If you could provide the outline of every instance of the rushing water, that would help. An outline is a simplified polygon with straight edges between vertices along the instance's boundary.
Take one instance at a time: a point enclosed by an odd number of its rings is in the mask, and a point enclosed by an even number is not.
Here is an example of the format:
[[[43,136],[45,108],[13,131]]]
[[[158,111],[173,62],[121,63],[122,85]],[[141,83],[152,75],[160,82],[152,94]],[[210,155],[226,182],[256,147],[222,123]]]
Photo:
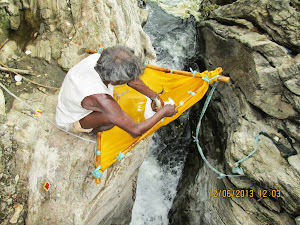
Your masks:
[[[186,146],[190,143],[191,139],[188,122],[188,113],[184,113],[180,118],[156,132],[153,138],[153,142],[149,151],[139,171],[137,188],[136,199],[133,209],[131,225],[140,225],[144,224],[151,225],[164,225],[168,224],[168,213],[171,207],[176,194],[176,190],[179,178],[180,178],[186,156]],[[145,32],[149,35],[156,52],[159,66],[175,69],[182,70],[186,67],[186,62],[195,55],[196,43],[196,32],[191,20],[183,20],[167,14],[154,4],[147,5],[150,12],[149,20],[144,28]],[[169,1],[170,4],[175,4],[180,1]]]

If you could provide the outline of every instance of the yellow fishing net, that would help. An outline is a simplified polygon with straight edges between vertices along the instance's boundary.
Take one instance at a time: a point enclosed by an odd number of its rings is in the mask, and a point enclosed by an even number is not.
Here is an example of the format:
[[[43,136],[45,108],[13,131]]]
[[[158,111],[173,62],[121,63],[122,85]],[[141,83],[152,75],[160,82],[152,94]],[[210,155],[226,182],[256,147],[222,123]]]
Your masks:
[[[97,148],[101,153],[96,164],[101,171],[106,169],[116,161],[120,159],[142,139],[150,135],[162,126],[166,125],[180,116],[185,111],[201,99],[207,91],[209,86],[208,82],[212,83],[218,79],[216,78],[210,81],[202,79],[202,77],[206,77],[210,79],[215,77],[221,73],[223,69],[219,68],[213,71],[206,71],[202,73],[196,73],[180,71],[173,71],[159,67],[148,65],[145,70],[141,78],[147,86],[157,93],[163,93],[159,96],[163,99],[161,100],[168,101],[170,97],[175,103],[178,110],[178,113],[172,117],[167,117],[158,122],[155,126],[142,136],[137,138],[133,138],[128,133],[116,126],[110,130],[103,132],[102,131],[101,140],[96,140],[99,142]],[[122,109],[132,117],[136,123],[145,120],[144,115],[146,103],[146,97],[135,90],[124,84],[123,86],[115,87],[115,92],[114,97],[118,102]]]

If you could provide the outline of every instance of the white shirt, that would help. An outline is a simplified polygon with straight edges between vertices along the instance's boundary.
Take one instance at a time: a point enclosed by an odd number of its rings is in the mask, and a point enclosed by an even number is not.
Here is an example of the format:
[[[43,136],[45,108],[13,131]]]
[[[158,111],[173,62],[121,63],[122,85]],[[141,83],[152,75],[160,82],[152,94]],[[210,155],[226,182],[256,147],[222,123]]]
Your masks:
[[[92,112],[91,110],[84,109],[81,105],[82,100],[86,97],[91,95],[98,94],[106,94],[113,95],[113,94],[102,81],[99,75],[94,68],[101,54],[96,53],[89,56],[81,61],[69,70],[62,84],[62,86],[58,96],[58,103],[56,109],[56,121],[57,125],[68,130],[69,130],[74,122],[78,121],[86,116]]]

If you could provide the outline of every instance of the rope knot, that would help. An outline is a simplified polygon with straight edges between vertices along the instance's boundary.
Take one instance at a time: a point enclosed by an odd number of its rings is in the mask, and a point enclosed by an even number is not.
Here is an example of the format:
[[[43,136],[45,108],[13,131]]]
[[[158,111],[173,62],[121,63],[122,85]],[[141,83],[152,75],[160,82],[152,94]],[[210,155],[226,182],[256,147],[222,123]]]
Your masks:
[[[96,155],[101,155],[101,151],[97,150],[96,153]]]
[[[211,78],[208,77],[208,74],[205,74],[204,78],[203,76],[202,79],[210,84],[211,82],[212,84],[212,80],[213,81],[217,78],[221,76],[219,75],[215,76]]]
[[[101,178],[102,176],[102,171],[100,171],[101,167],[102,166],[98,166],[93,172],[92,170],[92,174],[95,176],[96,180],[97,178]]]
[[[190,67],[190,71],[192,72],[193,76],[194,77],[196,76],[194,75],[198,72],[195,70],[194,70]]]
[[[115,157],[119,160],[120,160],[124,158],[125,157],[125,153],[124,155],[121,151],[119,154],[119,156]]]
[[[198,143],[199,142],[198,137],[197,139],[194,135],[193,138],[194,140],[192,141]]]
[[[189,91],[187,92],[193,96],[197,95],[196,94],[195,92]]]
[[[218,179],[222,179],[228,175],[222,173],[218,174],[221,176],[217,177]]]
[[[103,50],[103,48],[101,47],[99,47],[97,53],[101,53]]]

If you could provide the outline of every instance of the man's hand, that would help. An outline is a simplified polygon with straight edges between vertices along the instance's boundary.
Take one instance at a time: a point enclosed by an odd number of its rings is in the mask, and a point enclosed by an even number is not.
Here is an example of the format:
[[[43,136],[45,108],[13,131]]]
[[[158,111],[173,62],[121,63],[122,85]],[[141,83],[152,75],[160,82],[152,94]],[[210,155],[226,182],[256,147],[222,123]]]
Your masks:
[[[171,117],[175,115],[178,111],[175,106],[176,105],[166,105],[160,110],[163,111],[165,117]]]
[[[156,98],[157,100],[152,99],[151,106],[153,111],[156,112],[163,107],[164,107],[164,102],[160,97],[158,94]],[[162,107],[158,107],[157,103],[155,102],[158,101],[160,102],[160,106]]]

